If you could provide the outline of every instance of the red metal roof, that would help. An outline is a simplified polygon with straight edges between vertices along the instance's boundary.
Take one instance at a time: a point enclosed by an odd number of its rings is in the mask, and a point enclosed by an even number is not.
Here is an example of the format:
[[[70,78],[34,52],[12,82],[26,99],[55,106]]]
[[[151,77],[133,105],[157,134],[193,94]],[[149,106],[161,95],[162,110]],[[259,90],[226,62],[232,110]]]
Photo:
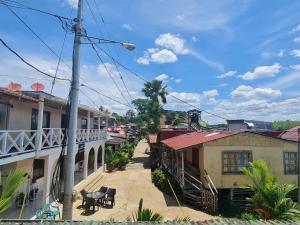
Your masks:
[[[18,98],[27,100],[35,102],[39,102],[37,101],[39,100],[32,97],[26,95],[21,92],[16,91],[12,91],[5,88],[1,88],[0,86],[0,94],[4,94],[10,96],[12,96]]]
[[[298,139],[298,130],[300,127],[300,126],[295,126],[297,127],[294,127],[284,132],[279,136],[283,139],[284,139],[292,141],[296,141],[297,143]]]
[[[233,132],[227,131],[217,132],[211,131],[209,132],[206,131],[202,132],[194,132],[181,135],[171,138],[163,140],[162,143],[175,150],[179,150],[182,149],[196,145],[208,142],[222,138],[233,135],[238,133],[240,132]]]
[[[157,135],[155,134],[150,134],[149,137],[150,144],[154,144],[157,143]]]
[[[188,133],[191,133],[191,131],[185,130],[161,130],[159,136],[160,134],[160,140],[163,140],[171,138],[177,136]]]

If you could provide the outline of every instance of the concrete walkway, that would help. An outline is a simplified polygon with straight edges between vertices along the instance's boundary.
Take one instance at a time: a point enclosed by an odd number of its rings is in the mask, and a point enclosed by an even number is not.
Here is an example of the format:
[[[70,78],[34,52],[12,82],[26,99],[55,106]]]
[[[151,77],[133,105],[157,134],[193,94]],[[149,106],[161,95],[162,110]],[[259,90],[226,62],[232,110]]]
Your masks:
[[[101,208],[93,214],[89,215],[85,215],[84,210],[80,208],[81,200],[78,200],[74,205],[73,220],[108,220],[113,219],[116,221],[124,221],[127,217],[131,217],[133,213],[137,210],[140,198],[143,198],[144,207],[149,208],[155,212],[159,212],[163,215],[165,220],[172,220],[178,217],[185,217],[187,216],[196,221],[201,221],[214,218],[214,217],[205,213],[186,207],[179,207],[174,199],[158,190],[151,182],[151,171],[148,165],[148,155],[144,153],[149,147],[146,141],[141,141],[137,146],[131,163],[127,165],[127,169],[124,171],[117,171],[110,173],[105,173],[98,188],[101,186],[106,186],[117,189],[116,200],[116,204],[113,209]],[[95,176],[93,176],[90,182],[94,182]]]

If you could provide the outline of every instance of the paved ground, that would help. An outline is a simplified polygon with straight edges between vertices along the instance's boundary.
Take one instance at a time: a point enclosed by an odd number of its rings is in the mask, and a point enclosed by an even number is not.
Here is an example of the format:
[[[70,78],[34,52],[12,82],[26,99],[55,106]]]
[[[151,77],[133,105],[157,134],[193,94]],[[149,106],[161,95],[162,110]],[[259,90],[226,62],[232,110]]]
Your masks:
[[[134,212],[137,210],[140,198],[143,198],[144,202],[144,207],[149,208],[164,215],[165,220],[171,220],[177,217],[183,217],[187,216],[194,220],[201,221],[214,218],[213,217],[200,211],[197,211],[187,207],[178,207],[175,200],[171,197],[162,193],[151,183],[151,171],[147,164],[148,164],[148,155],[144,152],[149,147],[146,141],[141,141],[136,148],[132,163],[130,163],[125,171],[117,171],[110,173],[105,173],[104,177],[101,180],[102,185],[117,189],[116,200],[116,204],[113,209],[101,208],[93,214],[89,215],[84,215],[84,210],[80,208],[81,201],[79,199],[74,205],[73,220],[107,220],[114,219],[117,221],[123,221]],[[94,175],[91,180],[95,179]]]

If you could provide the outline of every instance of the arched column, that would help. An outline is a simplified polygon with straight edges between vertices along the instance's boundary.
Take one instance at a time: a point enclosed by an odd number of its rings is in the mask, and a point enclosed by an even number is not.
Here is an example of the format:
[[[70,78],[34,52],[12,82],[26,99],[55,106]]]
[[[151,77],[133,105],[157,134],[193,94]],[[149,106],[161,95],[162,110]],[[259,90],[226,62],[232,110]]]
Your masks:
[[[83,178],[85,179],[88,175],[88,162],[89,150],[85,150],[84,154],[83,169]]]
[[[98,160],[98,148],[94,148],[95,150],[95,152],[94,157],[95,155],[94,160],[94,172],[97,171],[98,167],[97,168]]]

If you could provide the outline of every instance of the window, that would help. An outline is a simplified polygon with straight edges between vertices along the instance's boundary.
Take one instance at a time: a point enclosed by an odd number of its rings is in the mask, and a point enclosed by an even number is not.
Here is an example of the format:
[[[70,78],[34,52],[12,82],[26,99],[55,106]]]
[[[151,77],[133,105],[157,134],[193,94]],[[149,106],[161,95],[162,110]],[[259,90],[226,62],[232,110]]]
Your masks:
[[[223,168],[223,173],[226,174],[240,174],[242,173],[241,169],[242,167],[246,167],[248,166],[248,162],[252,161],[252,153],[249,151],[232,151],[228,152],[223,152],[222,156]]]
[[[87,119],[86,118],[82,118],[81,121],[81,129],[87,129]]]
[[[44,176],[44,165],[45,163],[43,159],[34,159],[33,174],[33,179],[36,179],[40,178]]]
[[[297,153],[295,152],[285,152],[284,155],[284,168],[285,174],[297,174],[297,169],[298,171],[297,164]]]
[[[31,130],[36,130],[37,128],[38,114],[38,110],[36,109],[32,109],[31,122]],[[43,117],[42,128],[50,128],[50,112],[44,111],[43,113]]]
[[[8,119],[9,109],[9,105],[0,103],[0,130],[6,130],[8,125]]]
[[[99,118],[95,117],[93,120],[93,129],[99,129],[98,126],[98,122]]]

